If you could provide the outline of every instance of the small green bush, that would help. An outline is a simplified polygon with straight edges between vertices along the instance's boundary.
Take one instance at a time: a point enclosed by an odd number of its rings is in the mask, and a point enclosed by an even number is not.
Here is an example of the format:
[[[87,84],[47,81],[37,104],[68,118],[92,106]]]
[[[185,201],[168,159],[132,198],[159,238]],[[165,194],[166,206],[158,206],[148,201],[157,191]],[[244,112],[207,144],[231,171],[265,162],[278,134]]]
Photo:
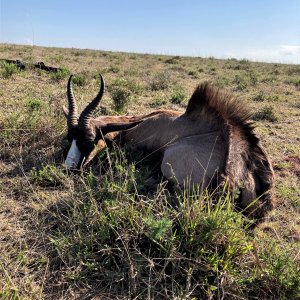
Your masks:
[[[116,66],[112,66],[108,68],[107,71],[107,72],[114,73],[119,73],[120,72],[120,68]]]
[[[171,82],[171,77],[169,72],[168,71],[164,71],[156,74],[151,78],[149,85],[151,90],[154,91],[163,90],[168,88]]]
[[[289,67],[286,71],[286,74],[290,76],[293,75],[300,75],[300,69],[299,65],[297,66],[293,66]]]
[[[297,88],[300,87],[300,77],[298,78],[290,78],[292,77],[288,78],[284,81],[284,83],[293,85]]]
[[[170,64],[177,64],[179,62],[180,58],[179,56],[175,56],[171,58],[165,60],[165,63]]]
[[[34,167],[31,171],[30,173],[31,177],[31,180],[36,184],[40,186],[47,187],[53,187],[64,186],[67,178],[65,174],[55,166],[53,165],[46,165],[39,169],[39,170]]]
[[[195,79],[199,78],[198,73],[196,70],[189,70],[187,74],[190,76]]]
[[[78,74],[79,75],[75,75],[72,79],[72,81],[75,85],[80,86],[85,86],[87,83],[87,77],[86,75],[82,75]]]
[[[232,83],[236,84],[236,90],[237,90],[241,91],[246,89],[247,87],[251,86],[255,87],[257,85],[258,81],[258,77],[256,73],[252,70],[246,70],[248,71],[243,71],[238,74],[236,74],[234,79]]]
[[[128,103],[132,98],[133,94],[137,94],[140,92],[141,88],[139,85],[132,81],[124,79],[118,79],[113,82],[109,88],[110,93],[114,103],[114,109],[118,112],[123,112],[125,108]]]
[[[1,67],[1,77],[7,79],[11,78],[14,74],[16,74],[20,72],[20,70],[15,64],[7,63],[3,63]]]
[[[266,106],[264,107],[256,113],[254,114],[253,119],[256,120],[264,120],[272,122],[274,122],[278,121],[278,117],[274,111],[274,108],[271,106]]]
[[[246,77],[247,76],[240,75],[236,75],[234,79],[234,83],[236,84],[236,89],[240,91],[245,90],[248,86],[248,81]]]
[[[268,95],[263,92],[264,91],[258,91],[260,92],[256,94],[253,98],[254,101],[259,102],[267,101],[272,102],[277,102],[281,100],[281,99],[280,95],[274,94],[269,95],[268,93]]]
[[[150,107],[155,108],[159,107],[163,105],[166,105],[168,101],[163,97],[159,97],[149,104]]]
[[[27,103],[26,104],[27,109],[28,107],[28,111],[32,111],[31,112],[35,111],[39,111],[41,108],[43,104],[43,102],[39,99],[30,99],[32,98],[28,99]]]
[[[50,78],[55,81],[60,81],[66,79],[69,75],[70,73],[68,69],[64,68],[62,69],[61,69],[56,72],[51,72],[50,74]]]
[[[176,85],[171,95],[171,97],[170,101],[174,104],[180,104],[187,98],[187,94],[185,90],[182,86],[178,85]]]

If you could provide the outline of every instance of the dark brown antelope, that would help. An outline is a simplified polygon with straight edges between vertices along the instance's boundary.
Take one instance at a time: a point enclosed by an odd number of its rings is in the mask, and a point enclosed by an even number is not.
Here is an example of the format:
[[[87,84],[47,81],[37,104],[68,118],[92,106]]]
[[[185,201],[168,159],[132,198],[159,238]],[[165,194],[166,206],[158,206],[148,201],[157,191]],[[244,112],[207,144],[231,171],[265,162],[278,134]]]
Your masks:
[[[68,138],[72,144],[65,162],[68,169],[84,167],[94,156],[96,152],[106,147],[105,140],[117,140],[134,148],[157,154],[161,157],[161,172],[168,180],[175,180],[181,185],[188,183],[194,185],[201,184],[202,188],[206,188],[213,182],[221,183],[226,181],[232,189],[240,189],[239,206],[255,219],[262,219],[272,207],[272,197],[271,190],[273,183],[273,172],[271,164],[266,154],[253,131],[253,126],[249,120],[251,115],[243,103],[213,88],[207,82],[198,86],[191,97],[184,113],[172,110],[157,110],[147,115],[131,116],[103,116],[96,118],[91,118],[104,93],[104,80],[100,74],[101,86],[100,91],[93,101],[87,106],[79,116],[77,110],[72,88],[72,75],[69,79],[67,87],[69,110],[64,109],[68,125]]]

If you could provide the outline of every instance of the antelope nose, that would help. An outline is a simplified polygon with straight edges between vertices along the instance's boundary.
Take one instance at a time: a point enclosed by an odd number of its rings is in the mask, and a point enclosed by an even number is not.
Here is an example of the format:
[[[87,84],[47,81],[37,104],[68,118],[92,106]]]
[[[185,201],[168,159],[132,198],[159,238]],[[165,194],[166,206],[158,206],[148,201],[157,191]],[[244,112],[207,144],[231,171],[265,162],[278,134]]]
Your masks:
[[[65,166],[66,164],[67,169],[72,169],[76,168],[77,165],[80,160],[81,154],[81,153],[78,148],[76,142],[76,140],[73,140],[71,146],[71,147],[68,153],[67,157],[65,161]]]

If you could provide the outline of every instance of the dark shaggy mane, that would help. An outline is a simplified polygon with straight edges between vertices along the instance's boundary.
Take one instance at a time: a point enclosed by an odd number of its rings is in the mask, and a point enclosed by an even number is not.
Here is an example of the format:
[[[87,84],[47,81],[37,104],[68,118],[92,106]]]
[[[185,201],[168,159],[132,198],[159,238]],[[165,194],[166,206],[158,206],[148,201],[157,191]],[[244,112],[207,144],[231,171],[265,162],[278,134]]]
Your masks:
[[[195,90],[188,104],[185,115],[195,118],[203,119],[207,115],[224,124],[225,131],[227,132],[228,146],[225,172],[234,187],[235,182],[243,182],[248,186],[248,190],[251,190],[251,186],[255,183],[255,194],[259,198],[257,202],[248,212],[259,222],[265,217],[266,213],[272,209],[273,205],[273,199],[271,191],[273,184],[273,169],[266,153],[260,145],[259,141],[254,132],[254,125],[250,120],[251,112],[243,102],[233,97],[227,93],[221,92],[217,89],[211,86],[206,82],[198,86]],[[243,203],[243,209],[251,203],[246,203],[241,199]]]
[[[232,97],[229,93],[222,92],[218,89],[213,87],[207,82],[205,82],[197,86],[189,102],[186,110],[186,114],[189,115],[197,113],[204,110],[209,110],[220,116],[225,121],[232,125],[237,125],[242,126],[248,122],[251,116],[251,112],[241,101],[237,99]]]
[[[218,117],[223,120],[225,124],[231,125],[235,127],[239,127],[242,132],[243,132],[249,143],[255,146],[259,141],[253,131],[254,129],[254,125],[250,120],[252,113],[246,104],[237,98],[235,98],[227,92],[223,92],[218,89],[213,87],[207,82],[198,85],[188,103],[186,110],[186,114],[192,117],[195,117],[205,111]]]

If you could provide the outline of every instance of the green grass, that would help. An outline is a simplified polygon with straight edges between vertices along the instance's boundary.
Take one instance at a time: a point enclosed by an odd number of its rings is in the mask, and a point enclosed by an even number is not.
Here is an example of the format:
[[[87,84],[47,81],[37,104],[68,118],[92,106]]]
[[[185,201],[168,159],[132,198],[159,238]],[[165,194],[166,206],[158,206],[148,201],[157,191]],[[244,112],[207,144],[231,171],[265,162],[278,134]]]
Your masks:
[[[64,68],[74,75],[74,92],[80,110],[95,97],[99,88],[99,72],[104,70],[107,91],[96,114],[118,112],[133,114],[147,113],[160,108],[173,108],[183,111],[189,97],[198,83],[208,81],[239,98],[244,104],[253,108],[256,132],[272,161],[275,169],[275,192],[277,205],[264,223],[254,229],[249,228],[250,221],[234,209],[233,196],[224,188],[219,194],[187,190],[167,185],[157,173],[155,165],[143,158],[143,154],[113,147],[100,154],[84,174],[68,173],[63,165],[64,157],[70,146],[66,138],[66,121],[61,108],[66,102],[66,86],[68,71],[54,75],[28,68],[23,72],[14,72],[10,75],[0,76],[0,136],[1,140],[0,149],[0,299],[86,299],[90,298],[113,299],[293,299],[299,298],[300,229],[298,220],[300,211],[299,168],[299,110],[298,67],[290,65],[256,63],[245,60],[228,60],[131,54],[86,50],[0,45],[2,58],[41,61],[58,67],[63,62]]]
[[[0,76],[6,79],[12,78],[11,77],[15,74],[16,74],[20,72],[20,70],[15,64],[9,63],[2,63],[0,66]]]
[[[67,68],[61,68],[63,69],[56,71],[58,72],[53,72],[49,74],[50,78],[55,81],[60,81],[66,79],[70,74],[69,70],[65,69]]]

